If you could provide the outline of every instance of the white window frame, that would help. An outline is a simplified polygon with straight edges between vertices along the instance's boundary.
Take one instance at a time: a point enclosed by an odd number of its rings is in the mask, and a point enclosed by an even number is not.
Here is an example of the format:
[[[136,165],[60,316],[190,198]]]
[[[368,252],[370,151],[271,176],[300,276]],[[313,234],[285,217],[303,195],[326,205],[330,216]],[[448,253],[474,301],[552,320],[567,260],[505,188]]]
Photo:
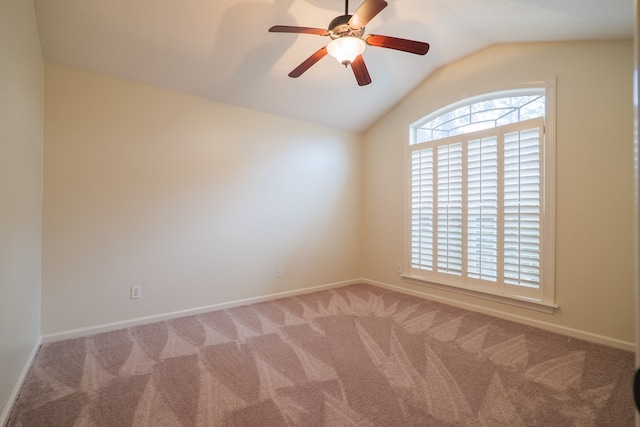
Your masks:
[[[470,295],[545,312],[551,313],[558,307],[555,303],[555,236],[556,126],[555,117],[556,105],[556,77],[544,80],[506,84],[489,88],[473,93],[461,94],[456,102],[452,102],[430,113],[408,126],[408,134],[405,157],[405,247],[402,277],[406,281],[459,293]],[[502,283],[487,283],[435,272],[414,271],[412,267],[411,206],[411,158],[416,139],[417,129],[423,124],[442,114],[462,106],[489,99],[497,99],[502,97],[528,94],[544,91],[545,99],[545,113],[541,148],[542,154],[541,222],[543,229],[541,241],[541,276],[540,280],[541,292],[530,294],[525,291],[514,294]],[[486,131],[477,131],[472,135],[482,135]],[[467,135],[457,135],[458,139],[464,140]],[[505,125],[500,128],[506,129],[513,126]],[[434,147],[438,144],[437,140],[432,143]],[[495,132],[494,128],[487,133]]]

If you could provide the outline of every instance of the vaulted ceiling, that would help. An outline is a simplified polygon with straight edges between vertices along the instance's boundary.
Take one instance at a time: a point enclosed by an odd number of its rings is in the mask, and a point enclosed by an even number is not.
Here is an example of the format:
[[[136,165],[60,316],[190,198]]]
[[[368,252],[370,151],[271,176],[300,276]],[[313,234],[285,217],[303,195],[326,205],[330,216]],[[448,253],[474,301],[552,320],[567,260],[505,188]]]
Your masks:
[[[46,60],[116,77],[190,94],[217,101],[356,132],[364,131],[436,69],[455,60],[495,44],[517,42],[629,39],[633,36],[633,0],[387,0],[389,5],[366,26],[366,32],[429,42],[432,48],[425,57],[369,46],[363,55],[373,82],[363,87],[357,86],[353,73],[327,55],[299,78],[293,79],[287,76],[292,69],[329,41],[328,37],[304,34],[269,33],[267,29],[276,24],[326,28],[332,19],[344,13],[345,3],[341,0],[35,0],[43,54]],[[361,3],[357,0],[352,0],[348,10],[352,14]]]

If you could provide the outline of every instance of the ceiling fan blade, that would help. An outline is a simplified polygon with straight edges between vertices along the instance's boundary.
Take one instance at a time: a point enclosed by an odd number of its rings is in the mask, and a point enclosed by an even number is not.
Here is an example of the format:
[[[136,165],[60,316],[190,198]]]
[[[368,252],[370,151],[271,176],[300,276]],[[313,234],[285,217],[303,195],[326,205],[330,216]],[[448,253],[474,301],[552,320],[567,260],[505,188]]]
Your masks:
[[[428,51],[430,47],[429,43],[405,39],[380,35],[372,35],[366,36],[365,40],[368,45],[373,46],[387,48],[420,55],[425,55]]]
[[[326,36],[330,33],[325,29],[306,27],[277,25],[270,28],[269,32],[295,33],[300,34],[311,34],[315,35]]]
[[[351,29],[356,30],[362,28],[389,4],[383,0],[364,0],[364,1],[349,20],[348,25]]]
[[[320,49],[314,53],[297,67],[289,73],[289,77],[296,78],[301,75],[322,58],[327,55],[327,51],[326,46]]]
[[[355,59],[351,64],[352,69],[359,86],[363,86],[367,85],[371,83],[371,78],[368,71],[363,58],[361,54],[355,58]]]

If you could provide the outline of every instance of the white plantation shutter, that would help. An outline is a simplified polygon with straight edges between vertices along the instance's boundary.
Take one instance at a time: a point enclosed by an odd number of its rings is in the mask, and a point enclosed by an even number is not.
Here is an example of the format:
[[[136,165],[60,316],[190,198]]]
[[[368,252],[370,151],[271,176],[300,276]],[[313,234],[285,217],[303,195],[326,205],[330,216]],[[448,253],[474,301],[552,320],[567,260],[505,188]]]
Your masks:
[[[467,272],[469,277],[481,280],[497,281],[498,275],[498,140],[496,136],[468,141],[467,178]]]
[[[429,148],[412,152],[411,169],[411,261],[412,268],[427,270],[433,270],[433,213],[434,207],[433,184],[433,148]]]
[[[541,129],[537,127],[508,133],[504,137],[504,282],[510,284],[535,288],[540,287],[541,267],[541,147],[540,141]]]
[[[544,141],[544,118],[536,118],[495,128],[438,140],[412,144],[410,148],[411,158],[411,211],[410,276],[425,280],[507,296],[543,301],[543,271]]]
[[[462,275],[462,259],[463,255],[462,238],[463,225],[462,221],[463,187],[463,145],[459,142],[438,147],[437,171],[437,272],[458,275]]]

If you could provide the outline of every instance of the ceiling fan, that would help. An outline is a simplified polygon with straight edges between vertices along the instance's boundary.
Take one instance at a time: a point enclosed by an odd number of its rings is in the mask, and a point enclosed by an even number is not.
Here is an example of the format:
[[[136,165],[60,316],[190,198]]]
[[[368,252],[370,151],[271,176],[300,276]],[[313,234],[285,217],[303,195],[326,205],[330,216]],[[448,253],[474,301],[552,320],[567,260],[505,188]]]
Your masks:
[[[364,86],[371,83],[371,79],[362,55],[365,49],[366,45],[387,48],[420,55],[425,55],[430,47],[429,43],[381,35],[370,34],[364,37],[365,25],[389,4],[383,0],[365,0],[352,16],[348,14],[348,0],[345,0],[345,14],[334,18],[330,23],[327,30],[318,28],[278,25],[271,27],[268,32],[278,32],[329,36],[332,40],[325,46],[319,49],[287,75],[296,79],[322,58],[328,54],[334,57],[346,67],[350,64],[358,84]]]

